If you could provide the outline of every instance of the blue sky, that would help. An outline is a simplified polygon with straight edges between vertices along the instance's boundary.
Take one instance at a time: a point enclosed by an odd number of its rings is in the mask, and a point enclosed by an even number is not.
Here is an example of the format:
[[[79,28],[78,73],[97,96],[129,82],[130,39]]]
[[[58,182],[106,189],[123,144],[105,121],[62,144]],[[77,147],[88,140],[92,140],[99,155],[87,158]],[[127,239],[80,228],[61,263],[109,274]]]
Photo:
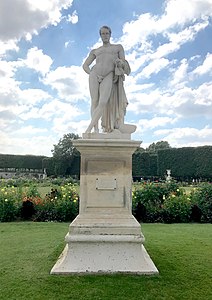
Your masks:
[[[88,75],[82,70],[82,64],[91,49],[100,46],[99,29],[103,24],[112,28],[112,43],[122,43],[126,57],[131,67],[131,74],[125,78],[125,88],[129,104],[127,110],[125,122],[137,125],[137,130],[131,137],[136,140],[142,140],[141,146],[145,148],[151,143],[163,140],[168,142],[173,147],[212,145],[212,28],[211,24],[212,8],[212,0],[115,0],[35,0],[0,0],[0,153],[11,154],[30,154],[51,156],[51,150],[66,133],[82,134],[88,126],[90,118],[90,97],[88,87]]]

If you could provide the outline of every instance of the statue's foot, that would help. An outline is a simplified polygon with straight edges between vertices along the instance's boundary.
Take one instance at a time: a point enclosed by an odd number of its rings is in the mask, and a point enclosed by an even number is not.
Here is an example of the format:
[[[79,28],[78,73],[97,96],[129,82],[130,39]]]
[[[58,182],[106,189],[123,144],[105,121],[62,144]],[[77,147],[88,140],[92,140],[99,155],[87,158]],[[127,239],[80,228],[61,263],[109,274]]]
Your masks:
[[[88,127],[87,130],[86,129],[85,133],[91,133],[91,131]]]
[[[88,128],[85,132],[86,133],[91,133],[91,129]],[[99,129],[94,129],[93,133],[94,132],[95,133],[99,133]]]

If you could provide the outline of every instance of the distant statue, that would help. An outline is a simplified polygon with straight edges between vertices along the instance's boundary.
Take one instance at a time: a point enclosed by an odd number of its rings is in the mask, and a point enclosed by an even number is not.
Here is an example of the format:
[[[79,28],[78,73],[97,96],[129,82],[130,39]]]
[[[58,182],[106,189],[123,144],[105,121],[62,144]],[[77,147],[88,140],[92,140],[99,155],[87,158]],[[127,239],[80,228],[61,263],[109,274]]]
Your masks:
[[[92,50],[83,65],[84,71],[89,74],[89,86],[91,98],[91,121],[85,133],[90,133],[94,127],[94,132],[99,132],[98,124],[100,117],[103,131],[108,133],[113,131],[116,129],[121,130],[119,131],[124,132],[128,124],[124,124],[124,116],[126,112],[126,108],[128,103],[127,100],[123,85],[124,78],[124,74],[129,75],[131,71],[128,63],[125,59],[124,48],[119,44],[110,44],[111,30],[108,26],[102,26],[99,31],[103,44],[101,47]],[[96,63],[91,69],[90,66],[96,59]],[[132,132],[135,130],[134,125]]]
[[[169,169],[165,171],[167,171],[167,174],[166,181],[170,182],[171,180],[171,170]]]

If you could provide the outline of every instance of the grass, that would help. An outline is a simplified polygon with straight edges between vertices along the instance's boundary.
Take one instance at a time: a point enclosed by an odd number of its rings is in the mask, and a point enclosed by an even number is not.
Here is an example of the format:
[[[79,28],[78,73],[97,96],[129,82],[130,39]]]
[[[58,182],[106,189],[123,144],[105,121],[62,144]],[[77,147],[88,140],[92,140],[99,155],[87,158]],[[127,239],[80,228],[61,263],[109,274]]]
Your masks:
[[[159,276],[113,275],[104,275],[68,276],[48,275],[64,246],[64,237],[68,230],[68,223],[43,223],[21,222],[19,223],[0,223],[0,290],[1,300],[54,300],[75,299],[80,300],[113,299],[127,300],[131,299],[162,300],[182,299],[189,300],[212,300],[212,224],[142,224],[142,230],[146,238],[145,246],[160,272]]]
[[[48,194],[50,194],[52,188],[55,189],[55,188],[58,189],[58,186],[38,186],[38,192],[41,197],[42,198],[43,198]]]
[[[42,198],[43,198],[48,194],[50,194],[52,188],[53,189],[61,190],[61,186],[54,185],[48,186],[42,186],[38,185],[38,192],[41,197]],[[75,188],[78,193],[79,193],[79,186],[77,185],[76,184]]]

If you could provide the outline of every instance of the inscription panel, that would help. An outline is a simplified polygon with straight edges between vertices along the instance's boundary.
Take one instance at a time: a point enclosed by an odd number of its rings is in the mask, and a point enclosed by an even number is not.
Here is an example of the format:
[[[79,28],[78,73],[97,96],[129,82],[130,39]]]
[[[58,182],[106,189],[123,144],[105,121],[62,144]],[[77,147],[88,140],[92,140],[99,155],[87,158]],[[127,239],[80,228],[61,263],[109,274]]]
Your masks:
[[[124,193],[123,182],[118,180],[117,178],[106,175],[102,175],[98,177],[90,175],[87,178],[88,195],[87,200],[87,207],[124,207]]]
[[[116,190],[117,187],[117,183],[116,178],[103,178],[105,179],[101,178],[97,178],[96,181],[96,190]]]

